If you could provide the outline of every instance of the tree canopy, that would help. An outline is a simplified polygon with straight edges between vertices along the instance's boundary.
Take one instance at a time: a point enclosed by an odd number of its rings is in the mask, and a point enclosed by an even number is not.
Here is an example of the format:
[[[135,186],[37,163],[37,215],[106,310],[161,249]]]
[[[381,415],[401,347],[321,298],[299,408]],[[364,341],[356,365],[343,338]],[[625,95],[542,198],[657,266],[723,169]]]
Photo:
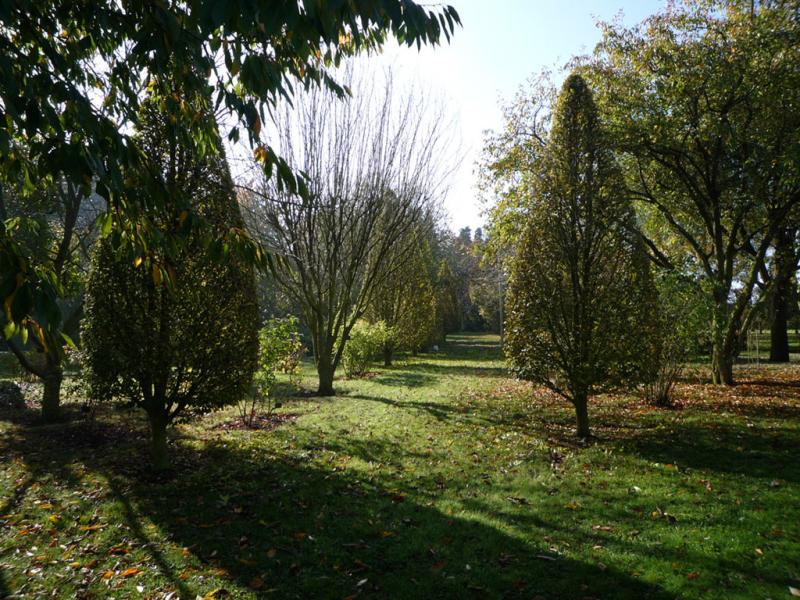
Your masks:
[[[103,401],[123,397],[147,412],[152,432],[154,461],[157,467],[167,466],[165,426],[188,413],[201,413],[236,402],[248,391],[256,366],[258,347],[258,315],[253,268],[234,255],[221,262],[213,249],[190,237],[172,274],[170,285],[160,285],[157,254],[132,260],[113,246],[109,237],[101,241],[96,251],[87,287],[86,314],[82,336],[92,394]],[[198,156],[192,148],[181,147],[175,129],[158,96],[152,96],[142,108],[138,141],[146,152],[148,166],[139,173],[139,181],[163,175],[175,193],[191,197],[193,209],[219,227],[243,227],[243,223],[224,153]],[[162,232],[183,225],[168,211],[159,222]]]
[[[588,396],[624,383],[636,382],[640,376],[646,340],[640,325],[651,316],[654,304],[648,260],[635,229],[633,209],[624,191],[622,175],[599,119],[590,89],[579,75],[572,75],[564,82],[553,116],[553,127],[541,158],[529,166],[536,179],[526,229],[513,264],[509,289],[506,351],[517,374],[554,390],[576,406],[578,436],[590,435],[587,408]]]
[[[303,183],[267,142],[262,142],[262,126],[281,100],[289,100],[297,87],[323,85],[342,97],[347,91],[333,79],[330,69],[357,52],[377,50],[390,34],[406,45],[438,44],[460,23],[457,12],[447,5],[431,11],[409,0],[360,0],[356,2],[177,2],[95,2],[11,0],[0,7],[0,169],[2,181],[19,182],[28,193],[58,172],[87,190],[93,185],[111,203],[104,230],[126,231],[114,241],[128,245],[130,254],[147,254],[153,246],[161,246],[160,278],[168,280],[185,231],[167,243],[154,212],[174,202],[187,211],[187,228],[204,229],[207,242],[220,239],[249,262],[266,267],[267,253],[239,229],[219,229],[191,210],[191,198],[173,196],[164,179],[152,178],[146,194],[132,194],[129,172],[146,164],[145,152],[131,132],[136,129],[146,88],[163,96],[167,110],[185,125],[178,133],[181,145],[196,147],[199,154],[215,153],[216,124],[193,116],[194,108],[184,100],[211,89],[210,105],[233,114],[237,120],[227,137],[236,141],[244,129],[264,170],[290,189],[302,191]],[[61,318],[55,301],[60,289],[50,270],[34,270],[11,228],[0,227],[1,291],[10,334],[56,326]],[[181,94],[172,95],[174,81],[180,81]]]

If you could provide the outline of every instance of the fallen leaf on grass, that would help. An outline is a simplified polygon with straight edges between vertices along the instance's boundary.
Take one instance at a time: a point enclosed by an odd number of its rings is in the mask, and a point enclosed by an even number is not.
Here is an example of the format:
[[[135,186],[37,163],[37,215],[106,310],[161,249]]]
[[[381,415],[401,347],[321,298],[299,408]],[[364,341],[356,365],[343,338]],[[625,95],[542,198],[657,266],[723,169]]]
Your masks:
[[[229,591],[223,588],[217,588],[207,593],[203,596],[197,596],[195,600],[215,600],[219,598],[225,598],[231,595]]]
[[[699,577],[699,573],[697,572],[691,572],[686,575],[687,579],[692,580],[696,579]]]
[[[94,531],[99,530],[105,527],[105,525],[95,524],[93,525],[83,525],[78,528],[82,531]]]
[[[257,576],[256,576],[248,584],[250,588],[256,590],[260,590],[264,585],[264,581],[261,577]]]
[[[266,554],[268,558],[274,558],[277,554],[277,549],[275,548],[270,548],[267,552]]]
[[[800,597],[800,589],[789,586],[789,591],[790,595],[797,597]]]
[[[136,575],[142,572],[139,568],[132,567],[125,570],[120,573],[121,577],[126,578],[128,578]]]
[[[551,561],[556,561],[557,557],[552,556],[543,554],[538,554],[534,556],[536,557],[535,558],[542,560]]]

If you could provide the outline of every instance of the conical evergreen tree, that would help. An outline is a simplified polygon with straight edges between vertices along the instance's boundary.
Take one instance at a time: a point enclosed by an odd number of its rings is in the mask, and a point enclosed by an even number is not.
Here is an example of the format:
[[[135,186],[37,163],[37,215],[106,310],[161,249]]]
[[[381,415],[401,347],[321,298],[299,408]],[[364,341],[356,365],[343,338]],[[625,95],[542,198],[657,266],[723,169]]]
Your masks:
[[[218,150],[201,153],[197,146],[180,141],[181,116],[169,111],[169,103],[154,97],[144,104],[138,133],[147,153],[147,170],[136,175],[145,191],[150,178],[159,177],[175,192],[176,204],[173,211],[155,221],[155,226],[165,233],[185,225],[187,209],[204,218],[205,229],[190,230],[187,239],[166,259],[161,248],[144,257],[133,257],[106,239],[100,243],[94,257],[86,295],[86,312],[82,335],[89,381],[94,395],[100,399],[124,398],[146,411],[151,426],[153,458],[156,469],[168,466],[166,427],[177,418],[208,411],[237,401],[247,391],[256,367],[258,313],[253,269],[233,256],[211,255],[216,246],[202,239],[210,230],[219,232],[244,226],[220,140],[214,140]],[[170,286],[161,275],[164,265],[172,274]],[[195,117],[210,118],[208,111],[201,109]]]
[[[642,326],[655,306],[655,295],[646,255],[634,227],[634,215],[630,201],[626,198],[620,172],[601,128],[591,92],[580,75],[571,75],[564,84],[553,115],[553,125],[547,146],[535,168],[535,190],[531,199],[529,221],[512,268],[508,299],[506,351],[518,376],[543,384],[571,402],[576,410],[578,436],[589,437],[588,398],[594,394],[640,377],[647,336],[642,334]]]

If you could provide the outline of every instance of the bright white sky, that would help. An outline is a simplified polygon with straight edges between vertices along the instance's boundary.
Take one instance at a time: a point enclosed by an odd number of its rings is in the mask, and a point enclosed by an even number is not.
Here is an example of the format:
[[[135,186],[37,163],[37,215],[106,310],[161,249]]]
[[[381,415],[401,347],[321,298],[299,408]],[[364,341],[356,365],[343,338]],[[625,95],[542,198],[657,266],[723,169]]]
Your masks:
[[[464,28],[457,30],[449,45],[421,50],[398,48],[395,43],[385,50],[383,59],[398,67],[404,75],[418,79],[434,93],[442,94],[455,116],[465,156],[445,203],[453,230],[466,226],[474,227],[482,225],[481,207],[477,201],[475,165],[481,150],[484,131],[501,127],[500,101],[511,97],[528,76],[545,68],[557,70],[575,54],[590,52],[601,36],[595,25],[597,20],[610,20],[621,11],[625,24],[637,23],[663,7],[664,0],[465,0],[447,0],[460,14]]]

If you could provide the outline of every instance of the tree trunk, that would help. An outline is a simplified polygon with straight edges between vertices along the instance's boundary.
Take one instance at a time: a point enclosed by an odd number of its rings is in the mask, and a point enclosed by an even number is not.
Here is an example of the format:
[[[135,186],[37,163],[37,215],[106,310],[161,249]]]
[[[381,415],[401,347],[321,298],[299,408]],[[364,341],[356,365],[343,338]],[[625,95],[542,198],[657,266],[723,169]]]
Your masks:
[[[159,471],[168,469],[170,465],[167,442],[167,426],[168,422],[167,417],[161,410],[152,410],[148,412],[151,431],[151,451],[152,461],[154,469]]]
[[[576,410],[577,436],[580,438],[587,438],[591,435],[589,426],[588,407],[588,398],[586,394],[579,394],[572,400]]]
[[[735,348],[728,341],[727,331],[730,308],[728,304],[727,294],[718,294],[715,298],[712,349],[712,383],[718,385],[733,385],[733,365],[735,354]]]
[[[48,422],[54,422],[60,419],[61,415],[60,406],[60,391],[63,379],[63,370],[59,367],[55,367],[47,373],[43,380],[44,387],[41,408],[41,416],[43,421]]]
[[[724,344],[718,347],[715,343],[712,356],[712,383],[719,385],[733,385],[733,353],[726,348]]]
[[[775,287],[771,302],[771,310],[770,353],[769,362],[790,362],[788,331],[788,325],[791,279],[793,274],[795,260],[793,243],[795,235],[794,230],[783,230],[775,237],[774,244],[775,250],[773,283]]]
[[[319,396],[335,396],[335,391],[333,386],[334,374],[334,370],[331,358],[329,353],[322,353],[318,358],[317,363],[318,381],[319,379],[317,394]]]
[[[784,363],[790,361],[790,354],[787,324],[788,319],[787,317],[788,309],[785,297],[780,300],[776,289],[776,295],[773,299],[773,311],[770,335],[770,352],[769,361],[775,363]]]
[[[387,343],[383,347],[383,353],[384,367],[388,367],[392,366],[393,349],[391,345]]]

